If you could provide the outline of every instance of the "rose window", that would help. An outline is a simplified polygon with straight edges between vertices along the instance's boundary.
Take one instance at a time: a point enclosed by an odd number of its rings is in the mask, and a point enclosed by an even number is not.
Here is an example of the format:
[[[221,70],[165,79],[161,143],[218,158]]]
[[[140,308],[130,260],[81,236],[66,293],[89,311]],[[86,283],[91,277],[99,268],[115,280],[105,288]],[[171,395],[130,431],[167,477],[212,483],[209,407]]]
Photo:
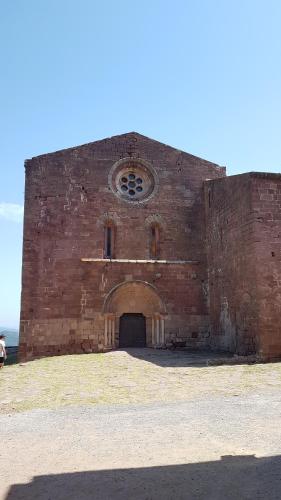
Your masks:
[[[136,176],[133,172],[129,172],[127,176],[122,176],[120,180],[120,183],[122,192],[127,194],[131,197],[135,197],[137,193],[142,193],[143,191],[143,181],[142,177],[138,176]]]
[[[148,163],[141,160],[123,159],[116,163],[112,168],[109,175],[109,181],[111,189],[116,195],[129,202],[139,202],[147,200],[151,196],[155,189],[156,181],[156,175],[153,168]]]

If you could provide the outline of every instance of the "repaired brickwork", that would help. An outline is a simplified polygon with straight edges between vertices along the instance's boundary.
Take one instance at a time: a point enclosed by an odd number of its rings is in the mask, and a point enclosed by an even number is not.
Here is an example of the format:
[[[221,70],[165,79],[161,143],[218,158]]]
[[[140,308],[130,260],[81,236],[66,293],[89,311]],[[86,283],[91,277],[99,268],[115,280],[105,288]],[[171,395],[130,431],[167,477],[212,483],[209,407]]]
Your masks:
[[[281,355],[280,336],[277,332],[280,292],[280,219],[280,178],[249,174],[226,178],[224,168],[135,133],[128,133],[81,146],[44,155],[26,161],[26,173],[20,347],[21,360],[56,354],[104,351],[118,347],[120,318],[125,314],[144,314],[147,346],[165,347],[174,340],[185,341],[189,347],[227,350],[241,354],[258,353],[267,358]],[[263,266],[261,273],[257,266]]]

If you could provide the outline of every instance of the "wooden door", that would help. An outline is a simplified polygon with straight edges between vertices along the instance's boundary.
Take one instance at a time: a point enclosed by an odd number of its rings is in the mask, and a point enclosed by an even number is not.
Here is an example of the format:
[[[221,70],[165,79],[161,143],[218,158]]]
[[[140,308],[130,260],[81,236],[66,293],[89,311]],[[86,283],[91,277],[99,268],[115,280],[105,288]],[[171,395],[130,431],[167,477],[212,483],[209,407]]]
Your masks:
[[[145,318],[142,314],[136,313],[126,313],[120,317],[119,340],[119,347],[146,347],[146,327]]]

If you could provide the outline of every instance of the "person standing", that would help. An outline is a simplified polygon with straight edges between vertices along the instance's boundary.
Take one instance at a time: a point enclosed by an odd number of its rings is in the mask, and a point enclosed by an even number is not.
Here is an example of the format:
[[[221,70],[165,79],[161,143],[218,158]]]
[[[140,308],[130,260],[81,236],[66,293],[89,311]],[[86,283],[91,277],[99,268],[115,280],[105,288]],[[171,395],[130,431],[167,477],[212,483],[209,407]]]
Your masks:
[[[0,335],[0,369],[4,367],[4,362],[7,358],[6,350],[5,339],[5,335]]]

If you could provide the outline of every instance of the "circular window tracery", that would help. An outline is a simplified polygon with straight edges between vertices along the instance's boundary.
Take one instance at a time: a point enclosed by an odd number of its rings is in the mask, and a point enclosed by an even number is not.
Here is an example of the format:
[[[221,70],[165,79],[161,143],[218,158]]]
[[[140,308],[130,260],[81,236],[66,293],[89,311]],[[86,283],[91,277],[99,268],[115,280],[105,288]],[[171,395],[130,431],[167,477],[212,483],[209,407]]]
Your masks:
[[[139,202],[146,201],[153,193],[157,184],[155,171],[148,163],[143,160],[127,158],[119,161],[113,165],[109,175],[109,183],[112,190],[115,194],[125,200],[125,201],[138,203]]]

